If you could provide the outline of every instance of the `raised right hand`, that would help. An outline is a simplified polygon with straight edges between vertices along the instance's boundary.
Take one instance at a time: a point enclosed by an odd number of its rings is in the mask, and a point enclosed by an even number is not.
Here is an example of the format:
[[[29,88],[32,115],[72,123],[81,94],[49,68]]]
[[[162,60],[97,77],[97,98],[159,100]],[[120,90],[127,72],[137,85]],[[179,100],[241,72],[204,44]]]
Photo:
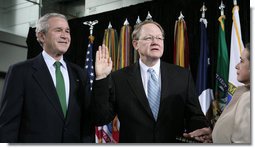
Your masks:
[[[96,75],[96,80],[99,80],[105,78],[111,73],[112,67],[112,62],[111,57],[109,57],[108,49],[104,44],[101,46],[99,46],[98,51],[96,53],[95,69]]]

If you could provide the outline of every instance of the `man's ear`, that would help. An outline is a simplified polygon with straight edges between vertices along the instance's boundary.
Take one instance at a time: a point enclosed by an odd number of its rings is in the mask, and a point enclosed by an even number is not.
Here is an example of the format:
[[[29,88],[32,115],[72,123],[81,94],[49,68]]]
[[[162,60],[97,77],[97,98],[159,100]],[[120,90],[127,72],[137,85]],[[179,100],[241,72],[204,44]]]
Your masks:
[[[43,42],[44,44],[45,37],[45,33],[41,32],[38,32],[37,34],[37,38],[38,42],[42,44]]]
[[[138,50],[138,41],[137,40],[133,40],[132,43],[135,50]]]

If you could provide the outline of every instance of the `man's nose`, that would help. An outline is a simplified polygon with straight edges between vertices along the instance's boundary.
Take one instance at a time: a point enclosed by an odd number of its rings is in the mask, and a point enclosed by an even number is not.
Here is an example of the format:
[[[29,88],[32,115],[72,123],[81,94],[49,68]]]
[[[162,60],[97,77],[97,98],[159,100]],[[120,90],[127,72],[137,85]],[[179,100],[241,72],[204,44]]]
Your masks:
[[[70,34],[64,31],[61,32],[61,37],[67,38],[69,35]]]

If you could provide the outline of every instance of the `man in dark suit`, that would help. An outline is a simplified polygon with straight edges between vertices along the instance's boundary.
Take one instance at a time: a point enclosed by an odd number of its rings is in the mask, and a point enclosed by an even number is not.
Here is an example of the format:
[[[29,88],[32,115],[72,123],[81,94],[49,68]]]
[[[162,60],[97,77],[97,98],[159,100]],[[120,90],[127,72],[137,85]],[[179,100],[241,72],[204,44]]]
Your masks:
[[[69,25],[65,16],[57,13],[51,13],[43,16],[37,23],[36,32],[37,39],[44,49],[41,54],[34,58],[11,66],[6,77],[3,93],[1,100],[0,113],[0,142],[11,143],[15,142],[38,143],[48,142],[52,143],[71,142],[91,142],[91,118],[89,112],[89,100],[85,97],[86,81],[86,72],[76,65],[68,62],[63,59],[63,55],[68,49],[71,41]],[[57,69],[57,62],[59,66]],[[58,68],[60,71],[56,72]]]
[[[169,142],[181,142],[177,140],[186,132],[190,132],[202,128],[210,129],[207,120],[201,110],[198,99],[196,95],[192,77],[189,70],[159,60],[163,54],[164,46],[164,32],[162,28],[158,23],[151,21],[144,21],[136,26],[132,34],[134,48],[139,52],[140,58],[138,63],[115,72],[111,73],[112,66],[112,62],[108,54],[108,49],[104,45],[97,50],[96,59],[96,80],[94,84],[93,101],[94,117],[97,124],[102,125],[109,122],[117,115],[120,122],[120,142],[136,142],[140,143]]]

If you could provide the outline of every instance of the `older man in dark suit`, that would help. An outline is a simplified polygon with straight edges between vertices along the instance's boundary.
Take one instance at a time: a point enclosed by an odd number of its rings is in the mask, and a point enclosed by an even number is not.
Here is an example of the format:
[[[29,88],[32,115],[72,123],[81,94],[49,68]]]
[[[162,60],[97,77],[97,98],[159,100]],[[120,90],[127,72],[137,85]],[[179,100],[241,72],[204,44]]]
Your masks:
[[[64,60],[63,55],[68,49],[71,41],[69,25],[65,16],[57,13],[51,13],[43,16],[37,23],[36,32],[37,39],[43,47],[43,52],[34,58],[11,66],[6,77],[3,93],[1,100],[0,113],[0,142],[12,143],[23,142],[29,143],[34,142],[38,143],[49,142],[53,143],[70,142],[91,142],[91,123],[89,109],[89,100],[85,97],[86,81],[86,72],[77,66]]]
[[[140,143],[144,142],[148,143],[161,142],[178,142],[177,139],[183,135],[183,133],[192,131],[201,128],[210,128],[207,120],[201,110],[197,96],[196,96],[192,77],[189,70],[159,60],[163,54],[164,46],[164,32],[162,28],[158,23],[151,21],[145,21],[135,27],[132,35],[134,48],[138,51],[140,57],[139,62],[135,64],[112,73],[111,74],[112,62],[108,54],[108,50],[104,45],[97,50],[96,61],[96,80],[94,84],[94,91],[93,106],[96,123],[100,125],[108,123],[117,115],[120,122],[120,142],[136,142]]]

